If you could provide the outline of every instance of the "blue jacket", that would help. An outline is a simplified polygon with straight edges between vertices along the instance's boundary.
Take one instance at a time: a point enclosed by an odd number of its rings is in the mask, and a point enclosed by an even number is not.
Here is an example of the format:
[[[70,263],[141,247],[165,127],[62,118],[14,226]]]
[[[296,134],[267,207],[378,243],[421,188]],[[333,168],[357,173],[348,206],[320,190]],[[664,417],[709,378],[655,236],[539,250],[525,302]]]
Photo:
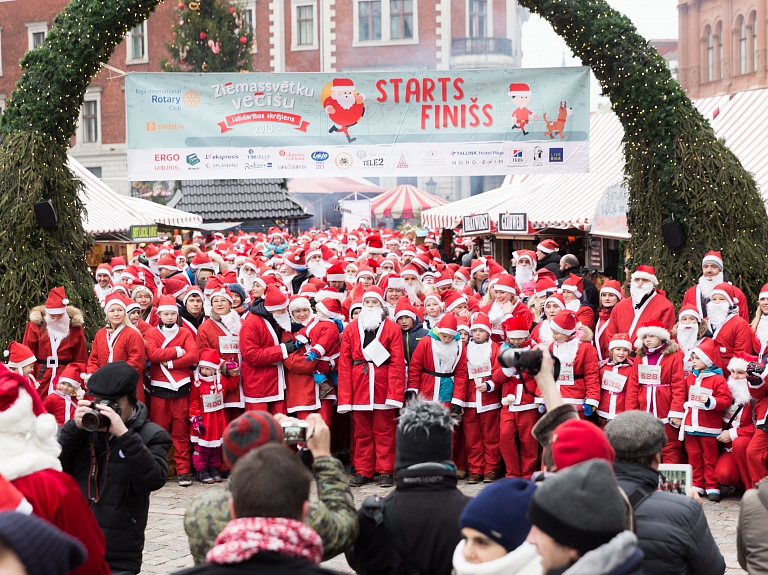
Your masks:
[[[412,328],[408,331],[402,331],[403,341],[403,345],[405,353],[405,358],[406,364],[409,364],[413,353],[416,347],[421,340],[428,335],[428,330],[424,328],[422,322],[417,320]]]

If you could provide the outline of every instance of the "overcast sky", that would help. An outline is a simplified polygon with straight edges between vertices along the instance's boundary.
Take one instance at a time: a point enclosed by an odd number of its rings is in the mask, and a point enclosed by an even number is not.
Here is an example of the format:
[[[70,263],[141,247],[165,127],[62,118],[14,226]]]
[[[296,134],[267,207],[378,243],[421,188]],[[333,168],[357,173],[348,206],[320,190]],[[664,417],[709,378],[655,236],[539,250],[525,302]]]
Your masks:
[[[523,67],[557,67],[561,65],[564,55],[567,66],[581,66],[580,60],[573,55],[565,43],[545,20],[531,13],[530,19],[523,25],[522,34]],[[678,23],[677,0],[607,0],[610,5],[630,18],[637,28],[639,33],[649,39],[676,39],[678,35]],[[593,77],[592,85],[591,108],[595,109],[599,100],[599,87]]]

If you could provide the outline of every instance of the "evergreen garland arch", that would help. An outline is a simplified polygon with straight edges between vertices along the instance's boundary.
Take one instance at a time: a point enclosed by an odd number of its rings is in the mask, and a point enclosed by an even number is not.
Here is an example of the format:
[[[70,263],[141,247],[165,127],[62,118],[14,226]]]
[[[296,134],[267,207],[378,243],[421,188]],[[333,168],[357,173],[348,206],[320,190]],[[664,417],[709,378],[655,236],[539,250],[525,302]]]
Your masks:
[[[728,277],[746,293],[754,307],[761,287],[768,279],[768,220],[765,206],[752,177],[722,140],[718,140],[708,121],[698,112],[677,81],[673,79],[664,59],[637,31],[629,19],[611,8],[605,0],[519,0],[520,4],[547,20],[584,64],[590,66],[624,128],[625,177],[629,193],[628,223],[631,234],[630,249],[634,264],[645,263],[656,267],[661,286],[676,304],[680,304],[685,289],[696,282],[701,274],[701,259],[708,250],[722,250]],[[682,224],[686,238],[685,246],[673,251],[665,246],[661,233],[661,224],[673,218]]]

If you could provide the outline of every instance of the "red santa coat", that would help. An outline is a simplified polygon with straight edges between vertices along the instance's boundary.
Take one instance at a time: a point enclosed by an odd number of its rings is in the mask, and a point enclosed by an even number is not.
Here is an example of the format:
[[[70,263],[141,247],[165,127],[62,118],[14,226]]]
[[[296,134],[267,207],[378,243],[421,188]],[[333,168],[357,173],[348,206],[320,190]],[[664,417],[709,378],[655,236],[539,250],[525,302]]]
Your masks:
[[[701,317],[707,317],[706,309],[703,303],[700,286],[697,284],[688,289],[685,294],[682,305],[692,305],[696,307]],[[747,301],[745,294],[738,287],[733,286],[735,295],[738,299],[738,315],[743,319],[749,323],[751,320],[749,313]]]
[[[611,322],[610,314],[613,308],[603,308],[599,312],[594,331],[595,336],[593,342],[595,346],[599,361],[610,359],[609,348],[610,339],[608,335],[608,328]]]
[[[684,433],[698,433],[712,435],[719,435],[722,430],[722,422],[723,412],[732,405],[732,397],[725,378],[717,372],[705,371],[698,375],[692,374],[687,377],[685,382],[686,390],[686,400],[684,404],[684,424],[681,428],[680,435]],[[694,386],[698,386],[709,391],[710,397],[709,407],[705,408],[696,407],[692,404],[693,396],[690,389]]]
[[[501,366],[497,360],[498,354],[493,362],[492,378],[493,382],[501,385],[501,399],[505,398],[509,396],[514,396],[514,402],[508,405],[508,411],[512,412],[525,411],[539,408],[537,404],[541,402],[540,393],[533,377],[528,374],[524,374],[522,383],[517,372],[514,368],[506,368]],[[535,344],[531,339],[522,346],[523,351],[530,349]],[[503,345],[500,349],[504,349]],[[539,401],[535,401],[538,397]]]
[[[743,352],[749,354],[753,353],[754,336],[749,323],[736,314],[730,314],[723,325],[713,331],[713,338],[720,347],[719,349],[722,361],[721,367],[726,378],[728,377],[728,371],[726,367],[733,356]]]
[[[561,369],[557,384],[564,402],[574,405],[578,409],[582,409],[582,405],[585,401],[596,408],[600,402],[600,381],[597,356],[595,349],[588,340],[589,336],[577,331],[575,337],[585,338],[580,341],[575,358],[572,362],[564,362],[561,358]],[[549,347],[553,354],[558,357],[558,345],[553,342]]]
[[[91,374],[108,363],[116,361],[125,361],[141,374],[143,373],[146,365],[145,342],[139,330],[133,327],[121,326],[109,337],[106,327],[99,330],[94,339],[91,352],[86,367],[86,373]]]
[[[595,314],[593,309],[589,306],[581,305],[575,313],[577,319],[582,325],[587,327],[591,330],[594,330],[595,326]]]
[[[227,424],[224,407],[225,392],[229,386],[239,386],[239,381],[236,379],[220,377],[211,382],[195,378],[190,389],[190,395],[189,412],[190,418],[201,417],[202,423],[205,428],[205,433],[198,434],[190,425],[191,442],[206,447],[220,447],[223,443],[223,434]]]
[[[755,434],[755,427],[753,419],[753,411],[752,402],[748,402],[742,406],[736,404],[735,400],[723,413],[722,417],[723,427],[728,430],[732,441],[739,437],[749,439]]]
[[[639,348],[631,375],[627,383],[627,393],[625,401],[625,410],[640,410],[652,413],[664,423],[668,423],[670,417],[682,418],[684,414],[682,409],[685,398],[685,383],[683,371],[683,356],[676,343],[670,341],[662,352],[657,364],[661,368],[659,384],[646,384],[647,381],[657,381],[645,374],[641,377],[639,372],[642,365],[644,372],[649,364],[643,347]]]
[[[397,324],[386,317],[379,327],[374,341],[363,349],[364,332],[357,319],[352,321],[343,332],[338,371],[338,411],[342,413],[353,411],[368,411],[403,407],[405,388],[405,365],[401,330]]]
[[[191,376],[190,368],[198,362],[199,354],[194,337],[186,330],[179,327],[174,336],[168,337],[159,327],[147,332],[146,336],[147,350],[147,357],[150,362],[150,382],[152,386],[160,387],[176,391],[191,382]],[[168,366],[163,366],[161,362],[166,362]]]
[[[330,106],[334,108],[333,112],[329,113],[329,118],[334,124],[345,127],[349,127],[355,124],[360,120],[364,113],[364,103],[355,103],[348,109],[344,109],[334,97],[330,96],[323,101],[323,108]]]
[[[599,416],[608,419],[613,419],[617,415],[625,411],[627,388],[627,384],[631,378],[634,370],[632,361],[628,360],[620,364],[615,364],[611,359],[600,363],[601,397],[597,412]]]
[[[296,340],[304,344],[308,344],[305,351],[315,351],[322,361],[327,364],[327,369],[321,373],[327,373],[334,368],[338,359],[341,345],[341,338],[337,325],[331,320],[315,316],[307,325],[300,330],[296,336]]]
[[[411,361],[408,368],[408,390],[418,392],[421,397],[430,401],[439,401],[440,383],[441,377],[435,375],[436,373],[453,374],[454,385],[452,399],[449,403],[460,406],[464,405],[468,384],[466,349],[461,342],[457,340],[457,354],[453,364],[448,366],[436,367],[438,360],[435,356],[433,345],[435,341],[431,335],[425,336],[412,352]]]
[[[220,356],[224,362],[234,362],[241,366],[241,376],[232,377],[221,375],[222,383],[224,387],[224,403],[223,407],[228,408],[232,407],[245,408],[245,399],[241,383],[242,371],[242,359],[239,350],[239,336],[232,333],[222,322],[209,318],[200,325],[196,338],[196,344],[199,351],[207,348],[219,350]],[[237,344],[236,350],[232,345]]]
[[[765,377],[768,376],[768,368],[763,372],[762,377],[749,377],[747,381],[750,395],[755,401],[753,408],[755,426],[765,429],[768,416],[768,387],[765,383]]]
[[[60,372],[66,364],[73,362],[86,363],[88,359],[88,352],[83,327],[84,319],[81,311],[71,306],[67,306],[67,313],[70,319],[70,328],[69,335],[60,342],[54,354],[50,338],[45,326],[45,306],[36,306],[30,313],[28,322],[22,343],[28,347],[34,354],[38,361],[34,375],[40,383],[38,390],[42,398],[52,391],[51,382],[56,372]]]
[[[290,339],[290,334],[275,328],[261,315],[250,313],[245,320],[240,332],[240,348],[243,361],[241,367],[244,397],[246,403],[264,403],[282,401],[285,397],[286,382],[283,361],[288,355],[286,347],[282,342]]]
[[[468,378],[463,405],[467,408],[475,408],[479,414],[501,408],[501,392],[502,386],[494,382],[492,376],[493,370],[493,366],[497,364],[497,360],[499,349],[499,345],[491,341],[490,357],[491,375],[480,377]],[[477,390],[476,385],[478,383],[488,384],[490,389]],[[469,373],[470,367],[469,362],[467,361],[467,368]],[[464,354],[466,358],[466,347]]]
[[[531,332],[531,340],[533,346],[540,343],[552,343],[552,336],[550,324],[550,320],[546,319],[536,324]],[[546,339],[541,335],[544,330],[548,330]]]
[[[67,421],[74,418],[74,413],[77,407],[77,399],[63,393],[57,390],[53,391],[42,401],[47,413],[53,414],[60,428]]]
[[[651,320],[661,321],[667,331],[671,332],[676,322],[676,317],[673,304],[668,300],[663,292],[656,290],[640,309],[635,310],[632,298],[627,298],[617,303],[611,314],[611,321],[606,331],[606,336],[610,340],[615,333],[628,333],[632,342],[635,338],[636,330],[641,327],[644,322]]]

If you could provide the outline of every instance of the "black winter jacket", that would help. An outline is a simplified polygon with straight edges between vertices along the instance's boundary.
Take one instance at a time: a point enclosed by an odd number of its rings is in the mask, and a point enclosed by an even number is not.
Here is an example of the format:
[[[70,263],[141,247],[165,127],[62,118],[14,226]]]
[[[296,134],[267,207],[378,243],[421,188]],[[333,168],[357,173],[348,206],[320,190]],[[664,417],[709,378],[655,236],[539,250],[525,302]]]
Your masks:
[[[106,560],[112,570],[124,570],[137,573],[141,571],[144,536],[148,514],[150,493],[163,487],[167,478],[167,456],[172,439],[160,426],[149,421],[146,405],[138,401],[134,415],[125,423],[129,431],[117,439],[106,433],[90,432],[77,428],[74,419],[68,420],[60,430],[58,440],[62,447],[60,458],[64,471],[76,479],[106,537]],[[92,452],[96,461],[96,477],[90,477]]]
[[[537,266],[538,271],[544,268],[549,269],[555,276],[558,280],[561,276],[560,267],[560,261],[561,257],[559,253],[553,252],[546,255],[546,257],[538,261]]]
[[[683,495],[654,490],[635,510],[639,546],[644,553],[643,570],[644,575],[667,575],[673,573],[677,575],[722,575],[725,570],[725,562],[713,538],[701,505],[692,499]],[[634,463],[614,462],[614,472],[619,485],[629,496],[640,484],[655,490],[658,484],[658,472],[649,467]]]
[[[385,500],[394,499],[396,511],[399,518],[401,539],[408,545],[414,558],[429,575],[450,575],[452,571],[452,556],[456,546],[462,538],[459,528],[459,517],[470,498],[458,491],[455,471],[443,464],[420,464],[418,471],[410,468],[398,470],[395,489]],[[368,518],[361,509],[358,513],[360,529],[357,541],[346,553],[347,562],[358,575],[410,575],[398,552],[389,542],[382,527],[377,527],[372,519]]]
[[[176,575],[234,575],[238,574],[247,575],[258,573],[260,575],[332,575],[336,572],[319,567],[302,558],[282,556],[274,552],[259,552],[247,561],[241,563],[223,564],[207,563],[176,572]]]
[[[403,341],[403,349],[404,347],[406,365],[410,364],[411,357],[416,347],[421,340],[428,335],[428,331],[418,319],[409,331],[402,331]]]

